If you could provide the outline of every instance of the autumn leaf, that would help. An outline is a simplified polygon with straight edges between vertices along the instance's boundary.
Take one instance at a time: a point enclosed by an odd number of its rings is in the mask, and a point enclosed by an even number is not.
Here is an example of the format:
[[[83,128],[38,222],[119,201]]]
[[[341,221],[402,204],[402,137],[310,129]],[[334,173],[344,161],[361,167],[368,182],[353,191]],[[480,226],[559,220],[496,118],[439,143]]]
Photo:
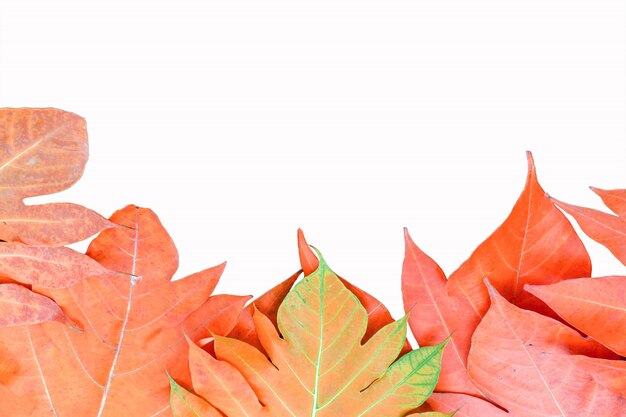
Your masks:
[[[560,208],[573,217],[577,222],[585,234],[608,249],[620,262],[626,265],[626,218],[610,214],[597,210],[578,206],[562,202],[553,198],[553,202]],[[605,200],[609,200],[611,205],[619,212],[622,209],[620,203],[612,203],[610,195],[621,195],[620,190],[613,194],[603,194]]]
[[[601,197],[602,200],[607,207],[616,214],[621,217],[626,217],[626,189],[620,189],[606,190],[595,187],[590,187],[591,190]]]
[[[194,390],[227,417],[282,416],[402,416],[419,406],[428,396],[436,384],[443,345],[422,348],[408,353],[396,361],[405,339],[406,318],[387,324],[365,344],[361,344],[367,325],[367,312],[320,257],[318,268],[295,285],[279,308],[277,321],[280,335],[269,319],[255,310],[254,319],[258,336],[269,358],[250,345],[235,339],[216,336],[215,343],[216,359],[190,342],[189,358]],[[184,411],[175,409],[175,413],[185,416]]]
[[[570,324],[622,356],[626,356],[626,276],[610,276],[597,278],[584,278],[564,281],[559,283],[543,286],[527,286],[527,290],[545,302],[552,309]]]
[[[436,390],[442,392],[464,393],[476,396],[482,396],[467,375],[467,359],[473,330],[478,324],[468,304],[457,297],[448,295],[446,291],[447,278],[441,268],[414,243],[405,228],[405,255],[402,272],[402,292],[405,311],[410,312],[408,322],[419,345],[433,345],[450,337],[450,341],[443,354],[441,373]]]
[[[62,288],[71,286],[91,276],[115,273],[90,257],[65,247],[30,246],[19,243],[0,243],[0,274],[16,281],[44,288]]]
[[[362,306],[366,309],[368,317],[367,329],[363,341],[364,342],[386,325],[395,321],[386,306],[375,297],[343,278],[338,276],[345,287],[356,296]],[[306,276],[312,273],[319,267],[319,260],[308,244],[302,230],[298,229],[297,236],[298,250],[302,270]],[[400,353],[401,356],[412,350],[408,341],[406,341]],[[436,343],[441,343],[442,340]]]
[[[58,305],[51,299],[39,294],[35,293],[20,285],[14,284],[0,284],[0,328],[22,325],[27,325],[51,321],[66,322],[66,316]]]
[[[595,341],[581,337],[578,333],[557,321],[530,311],[520,309],[510,303],[499,294],[495,288],[489,286],[491,307],[474,333],[468,363],[469,374],[472,380],[489,398],[521,417],[546,416],[577,417],[622,415],[626,405],[626,399],[597,381],[594,368],[577,359],[583,358],[587,361],[601,363],[607,361],[580,355],[597,355],[601,349]]]
[[[484,277],[488,278],[505,299],[520,307],[533,310],[543,314],[552,314],[540,300],[523,290],[524,284],[550,284],[566,279],[590,276],[591,270],[591,262],[585,248],[567,219],[551,202],[537,181],[536,171],[532,155],[528,153],[528,172],[525,188],[504,223],[493,232],[449,278],[447,289],[449,294],[465,299],[472,308],[477,319],[483,316],[489,307],[489,294],[483,282]]]
[[[59,246],[85,239],[114,224],[93,211],[76,204],[59,203],[28,206],[23,203],[24,198],[54,193],[67,189],[81,177],[88,157],[87,133],[84,119],[75,114],[52,108],[25,108],[19,109],[5,108],[0,110],[0,240]]]
[[[253,314],[255,308],[269,318],[272,323],[276,323],[277,319],[277,312],[280,305],[299,276],[303,272],[300,270],[279,284],[257,298],[243,310],[235,326],[228,335],[228,337],[234,338],[245,342],[253,346],[262,351],[263,349],[258,339],[254,325]]]
[[[173,417],[222,417],[222,414],[220,413],[204,399],[190,392],[178,384],[174,379],[170,377],[170,402],[173,413]]]
[[[428,398],[428,405],[435,409],[448,413],[454,413],[454,417],[512,417],[515,416],[497,407],[485,400],[465,394],[457,393],[441,393],[435,392]]]
[[[176,281],[169,282],[178,267],[178,255],[174,244],[154,213],[147,209],[129,206],[113,214],[110,220],[125,227],[105,230],[91,243],[87,254],[105,268],[125,273],[93,276],[67,287],[39,291],[55,300],[75,326],[71,327],[57,322],[0,329],[0,394],[22,399],[13,403],[29,402],[28,413],[24,413],[0,396],[0,416],[70,417],[169,416],[169,384],[166,371],[182,383],[191,384],[185,358],[187,349],[184,334],[196,341],[211,334],[227,334],[234,325],[248,297],[222,295],[210,296],[223,270],[224,264],[197,273]]]

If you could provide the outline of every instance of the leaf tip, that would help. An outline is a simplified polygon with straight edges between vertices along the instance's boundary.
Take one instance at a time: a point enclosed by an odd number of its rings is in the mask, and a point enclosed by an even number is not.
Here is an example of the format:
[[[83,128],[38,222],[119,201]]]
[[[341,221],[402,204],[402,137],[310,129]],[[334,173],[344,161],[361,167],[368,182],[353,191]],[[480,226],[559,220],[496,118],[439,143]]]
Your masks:
[[[526,154],[528,165],[529,172],[530,171],[535,169],[535,165],[533,156],[531,151],[527,149]]]
[[[302,229],[298,228],[297,233],[297,237],[299,256],[302,269],[305,275],[309,275],[316,270],[319,266],[319,259],[315,255],[313,251],[307,242]]]

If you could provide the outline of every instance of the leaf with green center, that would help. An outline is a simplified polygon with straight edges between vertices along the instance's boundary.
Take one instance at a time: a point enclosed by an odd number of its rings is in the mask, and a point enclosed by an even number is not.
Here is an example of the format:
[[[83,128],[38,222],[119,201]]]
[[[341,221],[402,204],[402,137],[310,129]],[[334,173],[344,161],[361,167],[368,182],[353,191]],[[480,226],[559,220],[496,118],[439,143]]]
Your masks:
[[[320,417],[403,416],[420,406],[431,393],[437,381],[444,344],[413,350],[396,361],[406,339],[406,317],[386,325],[365,343],[361,343],[367,327],[367,313],[354,294],[350,292],[321,258],[318,268],[294,286],[279,308],[277,322],[281,337],[270,320],[255,310],[254,319],[258,337],[268,357],[253,347],[241,341],[224,337],[215,337],[216,359],[190,342],[189,361],[194,390],[227,417],[298,417],[305,416]]]

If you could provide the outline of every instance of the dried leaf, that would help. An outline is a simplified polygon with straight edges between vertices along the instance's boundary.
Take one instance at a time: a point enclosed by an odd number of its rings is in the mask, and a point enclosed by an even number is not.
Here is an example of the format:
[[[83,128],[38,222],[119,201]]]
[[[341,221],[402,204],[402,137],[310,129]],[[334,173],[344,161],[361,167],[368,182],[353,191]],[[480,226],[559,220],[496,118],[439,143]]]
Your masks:
[[[338,277],[347,289],[355,295],[361,304],[366,309],[368,316],[368,323],[366,332],[363,341],[365,342],[386,325],[395,322],[389,311],[383,303],[368,293],[343,278],[338,276]],[[319,266],[319,260],[309,246],[301,229],[298,229],[297,235],[299,256],[302,269],[305,275],[313,273]],[[399,355],[403,355],[412,350],[408,341],[405,341],[403,348]],[[443,339],[438,342],[436,343],[441,343]]]
[[[591,263],[585,248],[567,219],[550,201],[537,181],[536,171],[532,157],[528,152],[528,174],[525,188],[510,214],[501,226],[479,246],[465,263],[450,276],[447,286],[448,293],[466,299],[472,307],[477,318],[483,317],[489,306],[489,294],[483,282],[483,278],[488,278],[503,297],[518,306],[545,314],[552,314],[541,301],[523,290],[524,284],[551,284],[565,279],[590,276],[591,270]]]
[[[467,303],[457,297],[449,296],[446,291],[447,278],[441,268],[414,243],[405,228],[405,255],[402,272],[402,292],[405,311],[410,312],[408,323],[419,345],[433,345],[450,337],[450,341],[443,353],[441,373],[436,391],[463,393],[481,397],[481,394],[467,376],[467,357],[469,353],[472,333],[478,322]]]
[[[58,305],[51,299],[31,291],[23,286],[16,284],[0,284],[0,328],[21,325],[27,325],[51,321],[66,322],[66,317]]]
[[[602,200],[607,207],[616,214],[621,217],[626,217],[626,189],[622,189],[606,190],[594,187],[590,187],[591,190],[601,197]]]
[[[490,285],[491,307],[474,334],[468,362],[469,374],[474,383],[490,398],[509,410],[513,410],[515,415],[524,417],[539,416],[585,417],[592,416],[618,416],[626,408],[626,400],[596,381],[593,368],[576,359],[578,355],[594,355],[599,349],[594,341],[586,339],[559,322],[530,311],[521,310],[508,302]]]
[[[200,397],[188,391],[179,385],[175,380],[170,377],[171,396],[170,399],[171,406],[173,413],[173,417],[222,417],[222,414],[220,413],[206,401]]]
[[[262,351],[262,347],[258,339],[255,328],[253,318],[254,309],[256,308],[270,319],[272,323],[276,323],[278,308],[293,285],[302,272],[301,270],[271,289],[256,299],[243,310],[235,326],[228,335],[228,337],[234,338],[245,342],[253,346]]]
[[[626,276],[610,276],[609,277],[576,279],[545,286],[527,286],[527,290],[542,300],[571,325],[598,341],[622,356],[626,356]]]
[[[626,219],[597,210],[573,205],[552,199],[555,204],[575,219],[585,234],[597,242],[603,245],[621,262],[626,266]]]
[[[465,394],[453,393],[441,393],[435,392],[428,398],[428,404],[435,409],[445,412],[454,413],[454,417],[511,417],[514,416],[482,399]]]
[[[16,281],[44,288],[62,288],[69,287],[89,277],[94,276],[114,273],[90,257],[65,247],[30,246],[19,243],[0,243],[0,274]]]
[[[223,264],[175,281],[169,282],[178,266],[178,255],[171,239],[152,211],[129,206],[113,214],[111,220],[126,227],[106,230],[92,242],[87,253],[105,267],[141,278],[134,279],[121,275],[103,275],[86,279],[68,288],[52,289],[46,293],[57,302],[81,332],[59,323],[48,323],[0,330],[0,369],[13,369],[4,373],[4,386],[9,388],[13,394],[33,403],[33,409],[29,416],[42,417],[70,417],[171,416],[169,405],[169,384],[165,371],[186,385],[191,383],[184,357],[187,349],[184,334],[196,340],[214,334],[228,334],[248,298],[226,295],[210,296],[224,268]],[[0,400],[0,415],[21,416],[20,411],[11,408]]]
[[[17,109],[5,108],[0,110],[0,240],[17,241],[30,244],[45,244],[58,246],[82,240],[104,229],[114,225],[95,212],[75,204],[49,204],[34,206],[26,206],[21,202],[24,198],[59,192],[73,185],[82,175],[88,156],[87,134],[84,120],[78,115],[51,108],[39,109],[31,108]]]
[[[249,416],[302,416],[306,415],[327,416],[401,416],[420,405],[431,392],[436,382],[443,345],[422,348],[411,352],[394,362],[403,345],[406,329],[406,319],[388,324],[363,345],[361,344],[366,328],[367,314],[354,295],[347,290],[321,258],[319,267],[297,284],[285,299],[278,312],[278,325],[282,339],[269,319],[259,312],[255,312],[254,319],[260,341],[268,355],[269,359],[253,347],[235,339],[216,337],[215,346],[217,360],[191,342],[189,356],[194,390],[228,417]]]

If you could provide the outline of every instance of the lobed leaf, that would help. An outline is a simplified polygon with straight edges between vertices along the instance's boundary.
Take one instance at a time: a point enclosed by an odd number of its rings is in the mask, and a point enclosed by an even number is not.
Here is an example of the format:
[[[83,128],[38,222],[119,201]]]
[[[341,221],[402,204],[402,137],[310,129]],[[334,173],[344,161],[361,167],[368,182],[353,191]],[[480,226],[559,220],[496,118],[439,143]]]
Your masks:
[[[194,390],[226,416],[354,416],[401,416],[419,406],[428,396],[436,384],[443,345],[422,348],[407,354],[395,361],[405,341],[406,318],[388,324],[362,345],[367,325],[367,313],[356,297],[348,290],[321,258],[318,268],[294,286],[279,308],[277,322],[281,337],[271,321],[260,312],[255,311],[254,320],[258,337],[269,358],[253,347],[238,340],[222,337],[215,337],[216,359],[190,342],[189,356]]]
[[[88,156],[87,131],[84,119],[75,114],[56,109],[46,108],[42,109],[30,108],[17,109],[5,108],[0,110],[0,240],[60,246],[82,240],[100,231],[115,225],[95,212],[79,205],[66,203],[27,206],[22,202],[24,198],[59,192],[73,185],[82,175]]]
[[[165,371],[186,384],[192,383],[183,357],[187,351],[184,334],[196,340],[211,334],[228,334],[248,298],[226,295],[210,296],[224,268],[223,264],[175,281],[169,282],[178,266],[178,255],[174,244],[154,213],[147,209],[129,206],[113,214],[111,220],[126,227],[106,230],[92,242],[87,254],[106,268],[124,273],[93,276],[68,287],[48,290],[44,293],[55,300],[80,331],[60,323],[49,323],[0,329],[0,379],[11,395],[31,404],[27,415],[0,397],[0,415],[47,417],[115,417],[126,415],[136,417],[171,416],[169,404],[169,384]]]

